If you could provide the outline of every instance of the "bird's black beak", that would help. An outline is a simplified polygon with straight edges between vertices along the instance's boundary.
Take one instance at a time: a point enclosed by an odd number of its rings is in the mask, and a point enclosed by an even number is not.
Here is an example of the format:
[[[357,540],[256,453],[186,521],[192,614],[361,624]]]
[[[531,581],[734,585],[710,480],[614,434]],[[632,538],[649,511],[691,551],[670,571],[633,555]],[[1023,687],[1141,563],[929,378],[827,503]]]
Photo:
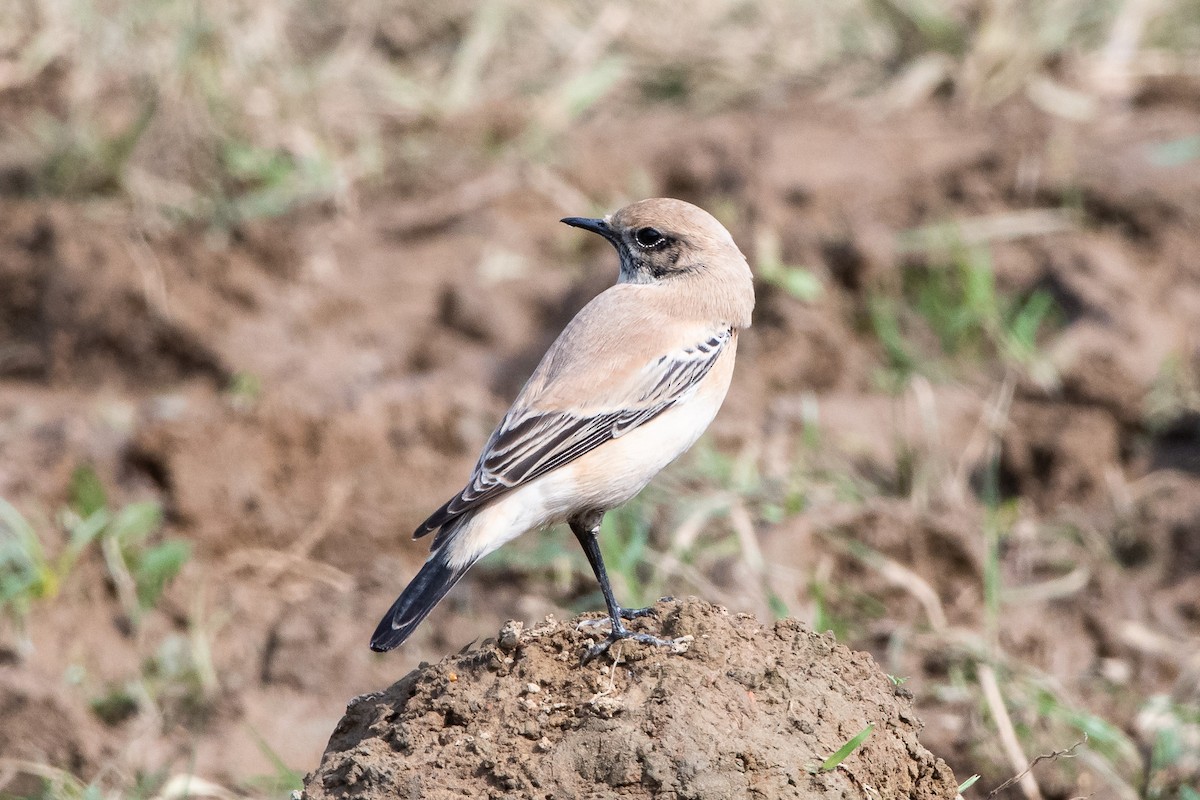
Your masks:
[[[571,226],[587,230],[595,233],[603,237],[614,244],[619,244],[619,236],[609,225],[605,220],[599,219],[576,217],[562,218],[561,222]]]

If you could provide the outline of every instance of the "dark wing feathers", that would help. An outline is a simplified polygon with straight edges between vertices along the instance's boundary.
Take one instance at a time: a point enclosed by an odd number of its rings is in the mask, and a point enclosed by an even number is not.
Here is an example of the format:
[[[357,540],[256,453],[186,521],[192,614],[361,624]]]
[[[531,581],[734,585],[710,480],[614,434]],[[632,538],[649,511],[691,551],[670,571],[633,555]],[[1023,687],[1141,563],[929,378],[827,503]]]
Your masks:
[[[585,417],[565,411],[542,412],[513,407],[489,440],[466,488],[430,516],[413,534],[417,539],[441,528],[462,514],[589,452],[605,442],[623,435],[658,416],[688,395],[708,373],[732,337],[732,329],[726,328],[699,344],[660,357],[643,371],[640,382],[631,389],[629,406]],[[439,534],[432,545],[436,550],[445,537]]]

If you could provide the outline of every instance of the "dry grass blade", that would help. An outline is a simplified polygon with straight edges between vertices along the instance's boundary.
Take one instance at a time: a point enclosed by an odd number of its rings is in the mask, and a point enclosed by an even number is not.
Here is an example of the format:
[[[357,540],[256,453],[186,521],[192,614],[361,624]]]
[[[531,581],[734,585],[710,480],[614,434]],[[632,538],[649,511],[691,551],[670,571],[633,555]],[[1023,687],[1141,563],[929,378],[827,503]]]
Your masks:
[[[4,789],[12,780],[21,775],[35,776],[45,781],[50,796],[69,797],[83,796],[86,788],[81,780],[67,771],[50,765],[22,759],[0,758],[0,790]]]
[[[153,800],[186,800],[186,798],[214,798],[218,800],[231,800],[238,796],[219,785],[193,775],[183,774],[177,774],[168,779]]]
[[[311,558],[311,552],[328,533],[346,505],[350,495],[348,484],[338,482],[330,486],[326,494],[326,501],[316,519],[289,550],[282,552],[260,548],[245,548],[231,553],[225,560],[224,569],[231,573],[244,569],[250,569],[259,571],[265,584],[272,585],[286,573],[302,579],[303,585],[308,586],[316,582],[324,583],[340,593],[350,592],[355,586],[354,578],[329,564]]]
[[[676,554],[685,554],[694,547],[705,527],[712,518],[728,507],[729,499],[722,493],[699,499],[693,506],[692,510],[676,528],[671,537],[671,551]]]
[[[1011,375],[1007,375],[995,392],[989,397],[986,405],[967,439],[954,472],[954,483],[958,485],[969,485],[969,476],[977,463],[990,463],[997,457],[1001,438],[1008,421],[1010,411],[1014,397],[1016,383]]]
[[[1091,83],[1095,91],[1112,100],[1125,100],[1132,94],[1136,75],[1133,65],[1147,25],[1155,13],[1161,9],[1162,0],[1127,0],[1120,5],[1120,9],[1113,23],[1108,39],[1099,55],[1091,77]]]
[[[979,682],[989,709],[996,724],[1003,749],[1012,766],[1019,774],[1005,783],[1001,788],[1018,783],[1027,800],[1042,800],[1043,796],[1037,783],[1029,769],[1031,765],[1023,751],[1001,694],[995,673],[991,666],[986,664],[978,664]],[[996,789],[988,797],[994,796]]]
[[[1068,748],[1037,756],[1018,774],[1007,780],[989,792],[987,796],[989,800],[1018,781],[1022,781],[1030,775],[1032,768],[1044,760],[1056,760],[1060,758],[1075,758],[1077,748],[1087,743],[1088,737],[1085,732],[1083,740],[1078,741]]]
[[[874,570],[891,584],[908,592],[919,602],[925,612],[931,628],[939,634],[948,629],[948,622],[944,609],[935,589],[923,578],[911,569],[879,552],[860,546],[852,546],[831,531],[823,530],[824,538],[843,552],[857,559]]]
[[[1122,623],[1117,627],[1116,636],[1121,643],[1143,654],[1174,664],[1180,664],[1195,653],[1200,652],[1196,647],[1197,643],[1193,640],[1190,647],[1180,640],[1153,630],[1140,621],[1130,620]]]
[[[428,199],[418,200],[402,206],[395,211],[392,219],[386,226],[395,236],[406,237],[435,232],[474,212],[484,208],[496,200],[516,190],[521,186],[520,171],[512,166],[497,169],[485,175]]]
[[[1087,587],[1092,575],[1091,569],[1086,565],[1080,565],[1063,576],[1036,583],[1017,587],[1004,587],[1002,591],[1002,599],[1005,604],[1016,606],[1022,606],[1070,597]]]
[[[1069,212],[1057,209],[1031,209],[999,213],[962,219],[952,223],[935,225],[917,229],[901,237],[897,249],[902,253],[936,251],[946,247],[947,243],[970,246],[998,242],[1006,242],[1068,232],[1078,227],[1077,222]]]
[[[400,206],[385,225],[389,232],[399,237],[407,237],[431,234],[453,224],[464,217],[482,210],[498,200],[517,191],[530,191],[542,196],[563,213],[583,213],[595,205],[584,193],[552,169],[545,166],[521,162],[499,167],[477,179],[467,182],[427,199],[415,200]]]
[[[756,534],[751,516],[744,502],[738,500],[729,508],[729,517],[730,523],[736,533],[745,561],[756,576],[761,576],[765,570],[765,560]]]

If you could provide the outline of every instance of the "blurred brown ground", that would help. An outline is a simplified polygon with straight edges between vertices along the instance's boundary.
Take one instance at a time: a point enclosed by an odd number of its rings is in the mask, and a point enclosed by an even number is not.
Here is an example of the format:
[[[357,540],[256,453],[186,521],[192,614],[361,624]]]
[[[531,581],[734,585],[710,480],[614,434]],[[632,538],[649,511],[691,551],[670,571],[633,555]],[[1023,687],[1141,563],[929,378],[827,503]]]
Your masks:
[[[1170,4],[1121,3],[1093,15],[1073,4],[1063,39],[1040,37],[1057,20],[1035,3],[950,3],[934,29],[891,2],[838,13],[702,3],[668,43],[648,22],[668,10],[620,5],[596,13],[568,4],[365,8],[168,4],[156,14],[117,4],[90,29],[47,0],[4,30],[0,78],[0,496],[22,510],[52,554],[64,548],[62,515],[78,467],[94,468],[114,508],[139,499],[163,505],[166,536],[189,541],[192,555],[158,602],[135,621],[100,547],[88,548],[57,594],[5,619],[0,709],[27,709],[0,737],[1,777],[46,765],[127,793],[157,794],[169,776],[189,773],[250,796],[279,790],[252,778],[313,767],[346,701],[494,631],[509,616],[531,620],[596,604],[586,567],[562,532],[532,536],[464,582],[402,651],[379,659],[365,648],[373,623],[425,555],[407,533],[460,485],[500,413],[565,320],[616,276],[612,253],[556,223],[561,215],[603,213],[639,196],[676,195],[709,208],[729,226],[757,271],[759,304],[728,402],[707,439],[610,533],[605,545],[646,546],[639,564],[618,569],[624,595],[691,594],[763,616],[785,611],[873,655],[915,695],[927,746],[985,792],[1018,770],[1015,762],[1091,737],[1085,756],[1037,767],[1042,797],[1188,797],[1200,774],[1200,94],[1191,17]],[[1015,315],[1035,295],[1054,300],[1026,351]],[[96,44],[103,31],[144,58],[115,60]],[[921,306],[958,297],[965,322]],[[126,713],[96,714],[98,699],[128,699]],[[38,782],[20,778],[5,791],[37,791]],[[994,683],[1011,719],[997,723]]]

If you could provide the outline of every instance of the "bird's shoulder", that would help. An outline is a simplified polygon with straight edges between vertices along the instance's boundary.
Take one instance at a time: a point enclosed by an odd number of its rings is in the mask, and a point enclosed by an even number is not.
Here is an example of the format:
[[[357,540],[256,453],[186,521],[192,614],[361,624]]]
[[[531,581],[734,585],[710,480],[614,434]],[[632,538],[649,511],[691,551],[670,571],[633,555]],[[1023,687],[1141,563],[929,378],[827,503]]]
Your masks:
[[[709,341],[728,326],[724,322],[694,319],[673,308],[669,295],[654,285],[617,284],[594,298],[575,316],[548,350],[514,405],[530,408],[567,408],[606,407],[611,399],[622,396],[644,376],[645,370],[662,359]]]

